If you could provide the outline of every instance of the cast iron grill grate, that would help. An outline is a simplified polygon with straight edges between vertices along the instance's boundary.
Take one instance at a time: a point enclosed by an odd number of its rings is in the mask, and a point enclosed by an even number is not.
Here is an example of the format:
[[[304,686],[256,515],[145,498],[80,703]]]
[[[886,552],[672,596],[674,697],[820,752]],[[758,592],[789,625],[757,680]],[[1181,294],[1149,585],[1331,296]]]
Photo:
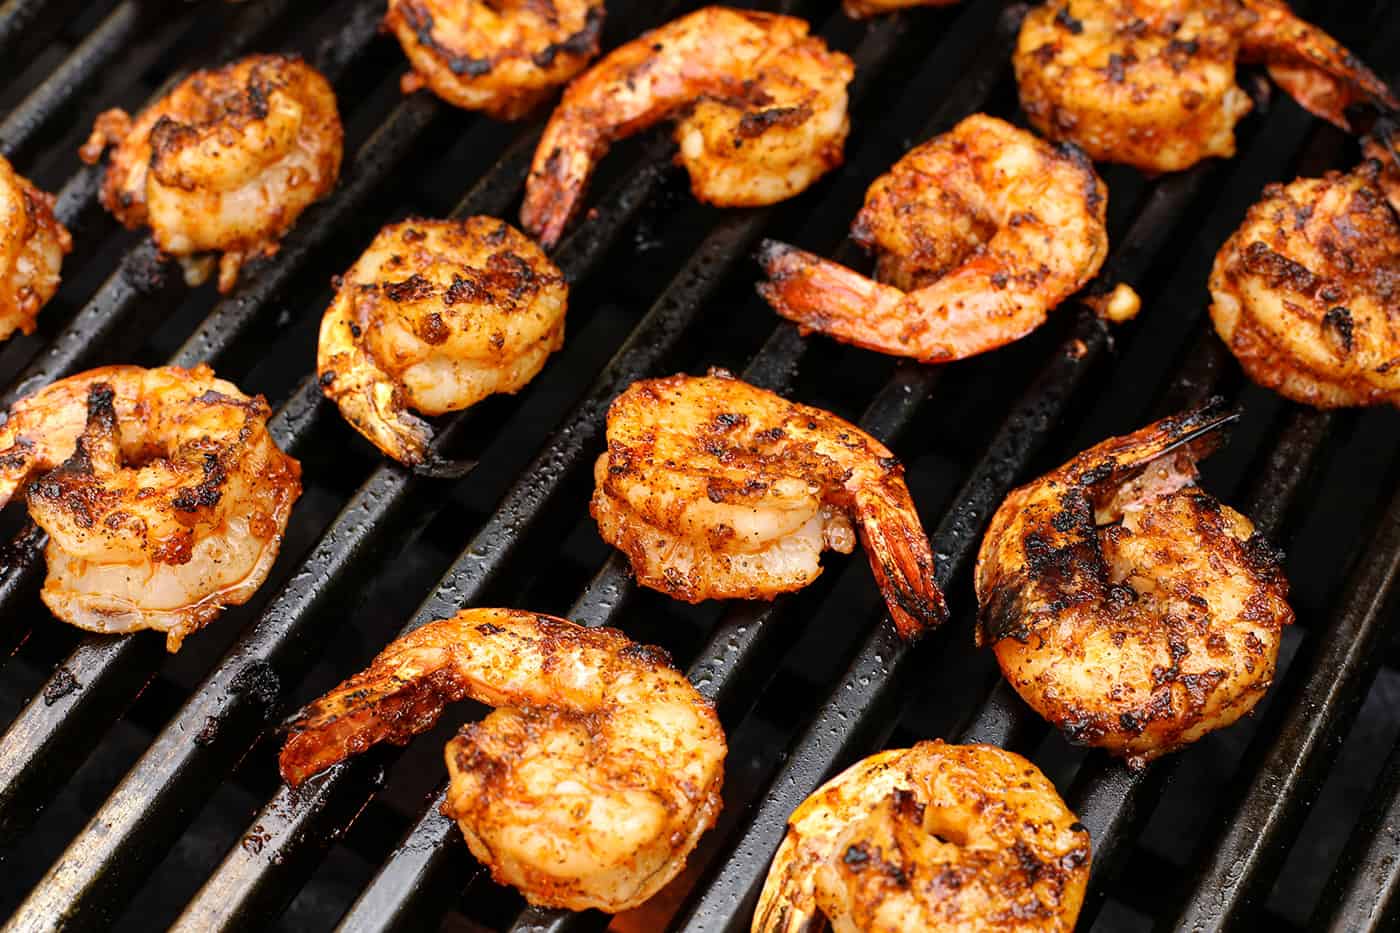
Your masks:
[[[274,762],[280,717],[363,665],[396,632],[471,604],[514,604],[620,629],[667,648],[719,707],[732,743],[724,817],[677,883],[618,929],[741,930],[789,811],[828,774],[878,747],[938,735],[997,742],[1032,756],[1054,777],[1095,838],[1095,874],[1081,929],[1382,928],[1400,869],[1397,686],[1387,630],[1400,554],[1395,414],[1306,412],[1244,383],[1205,322],[1205,277],[1215,250],[1267,183],[1354,163],[1355,144],[1279,98],[1242,124],[1238,158],[1158,180],[1107,169],[1113,254],[1103,277],[1134,282],[1147,302],[1141,319],[1111,333],[1084,311],[1066,307],[1035,335],[996,354],[945,368],[918,367],[800,335],[753,296],[752,248],[767,234],[827,252],[837,249],[867,184],[909,146],[977,110],[1017,117],[1008,55],[1023,8],[987,0],[853,24],[831,2],[786,4],[859,62],[847,167],[800,198],[767,210],[718,212],[692,203],[658,133],[616,148],[593,188],[592,213],[554,252],[573,284],[567,346],[528,389],[444,421],[439,449],[478,464],[459,482],[417,478],[373,455],[320,396],[310,366],[330,276],[346,268],[382,223],[411,214],[488,213],[513,219],[540,123],[503,126],[397,90],[399,50],[375,31],[383,0],[345,0],[313,10],[280,0],[180,5],[11,1],[0,5],[0,150],[58,199],[78,246],[36,335],[0,346],[0,404],[42,383],[104,362],[204,362],[278,406],[273,433],[305,466],[306,485],[276,571],[256,597],[167,657],[159,638],[98,639],[52,623],[35,596],[43,567],[16,517],[3,531],[18,536],[0,573],[5,662],[0,684],[0,898],[14,928],[259,928],[586,930],[606,927],[605,916],[530,910],[473,864],[454,827],[437,814],[442,739],[474,710],[464,709],[405,751],[384,748],[338,767],[292,795],[277,782]],[[985,521],[1009,488],[1090,443],[1217,392],[1242,400],[1247,413],[1230,447],[1207,465],[1207,484],[1288,549],[1299,625],[1288,636],[1279,681],[1259,715],[1139,774],[1062,743],[996,679],[993,661],[971,648],[970,564]],[[637,588],[593,531],[584,506],[607,403],[634,378],[714,365],[858,421],[904,457],[955,613],[948,625],[911,649],[895,641],[862,560],[834,559],[814,587],[772,604],[682,606]],[[302,52],[334,81],[347,127],[346,169],[334,197],[308,211],[276,257],[250,268],[233,296],[186,290],[141,236],[121,230],[95,206],[100,172],[79,166],[74,151],[101,108],[139,104],[185,70],[257,49]],[[1400,48],[1400,20],[1381,0],[1334,9],[1297,4],[1369,61],[1384,65]],[[618,1],[610,11],[607,44],[615,44],[687,7]]]

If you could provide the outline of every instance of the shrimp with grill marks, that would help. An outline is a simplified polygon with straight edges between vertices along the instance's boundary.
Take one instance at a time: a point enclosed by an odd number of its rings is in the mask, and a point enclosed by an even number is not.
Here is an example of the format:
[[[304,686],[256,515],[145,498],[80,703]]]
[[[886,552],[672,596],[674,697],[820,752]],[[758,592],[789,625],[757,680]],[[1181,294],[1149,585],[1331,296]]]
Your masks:
[[[1254,381],[1298,402],[1322,408],[1379,404],[1400,405],[1400,221],[1387,197],[1383,163],[1370,160],[1353,171],[1266,187],[1262,200],[1250,209],[1242,225],[1219,250],[1210,279],[1211,315],[1217,331]]]
[[[801,933],[818,928],[823,915],[836,933],[902,933],[913,930],[1018,930],[1069,933],[1074,927],[1088,881],[1090,858],[1089,834],[1065,805],[1054,786],[1029,760],[988,745],[951,745],[931,740],[907,749],[884,750],[855,764],[812,793],[790,816],[787,834],[773,861],[751,925],[752,933]]]
[[[125,633],[147,628],[165,632],[170,652],[229,605],[244,604],[264,581],[278,553],[292,505],[301,492],[299,463],[278,449],[265,427],[270,411],[263,397],[250,398],[206,367],[146,369],[113,365],[61,380],[15,403],[0,431],[0,506],[25,490],[30,516],[50,536],[46,549],[48,576],[40,596],[59,619],[98,633]]]
[[[614,50],[571,83],[550,120],[534,156],[521,213],[524,228],[548,247],[554,245],[579,208],[592,170],[612,143],[671,117],[677,117],[678,161],[688,170],[695,197],[718,206],[770,205],[799,193],[841,163],[848,127],[846,88],[854,73],[853,61],[808,34],[808,22],[789,16],[711,6],[677,19]]]
[[[384,26],[396,36],[414,69],[401,82],[405,94],[425,86],[456,107],[483,111],[499,119],[517,119],[528,114],[554,90],[578,73],[597,54],[604,15],[603,0],[510,0],[489,3],[478,0],[390,0]]]
[[[821,573],[819,557],[824,548],[850,553],[855,545],[854,523],[865,545],[875,577],[899,633],[910,640],[943,620],[948,612],[934,576],[933,556],[896,458],[873,437],[826,411],[798,405],[713,369],[708,377],[677,376],[634,383],[613,402],[607,415],[607,449],[595,466],[596,489],[590,507],[603,538],[627,554],[639,583],[691,603],[714,598],[763,599],[805,587]]]
[[[52,196],[39,190],[15,171],[9,161],[0,155],[0,340],[6,339],[17,330],[26,334],[33,332],[38,313],[58,289],[63,258],[73,248],[69,231],[54,217]]]
[[[392,642],[370,666],[306,708],[294,724],[280,757],[281,774],[294,787],[319,771],[382,740],[400,744],[431,727],[447,703],[470,698],[497,708],[480,722],[466,726],[445,747],[450,784],[443,812],[458,822],[472,852],[503,883],[515,886],[534,905],[622,912],[646,900],[679,873],[699,838],[713,825],[720,810],[726,740],[712,705],[674,668],[663,650],[636,644],[612,629],[587,629],[562,619],[506,609],[467,609],[449,619],[432,622]]]
[[[385,227],[338,284],[337,294],[322,319],[317,366],[324,394],[338,404],[346,420],[387,455],[425,472],[451,471],[427,449],[432,437],[429,425],[408,410],[434,415],[464,409],[492,394],[517,392],[539,372],[549,355],[562,346],[568,289],[561,272],[532,241],[504,222],[483,216],[460,220],[410,220]]]
[[[1013,60],[1023,107],[1032,125],[1050,138],[1074,141],[1096,160],[1129,164],[1151,173],[1180,171],[1208,157],[1231,157],[1235,151],[1234,127],[1252,107],[1248,96],[1235,82],[1236,61],[1264,63],[1273,79],[1310,112],[1348,130],[1347,107],[1362,101],[1387,112],[1400,105],[1386,84],[1328,35],[1296,17],[1282,0],[1051,0],[1025,16]]]
[[[1071,145],[1054,146],[994,117],[978,114],[965,119],[950,131],[914,149],[871,186],[851,231],[856,241],[878,253],[877,281],[784,243],[765,241],[758,258],[768,277],[757,290],[779,314],[807,328],[857,346],[933,363],[967,358],[1014,341],[1043,324],[1049,311],[1082,287],[1100,270],[1107,253],[1106,188],[1083,153]]]
[[[1221,428],[1235,417],[1215,403],[1102,443],[1010,495],[994,516],[980,548],[975,580],[979,606],[977,642],[991,646],[1006,678],[1025,701],[1073,741],[1106,749],[1136,767],[1236,721],[1256,705],[1272,681],[1283,627],[1293,622],[1280,555],[1244,517],[1198,487],[1195,462],[1219,445]]]
[[[333,91],[322,75],[296,57],[258,54],[216,69],[196,71],[134,119],[122,110],[108,110],[98,117],[92,135],[79,153],[85,162],[95,164],[109,145],[114,147],[101,194],[103,206],[128,228],[149,226],[157,246],[165,253],[180,259],[190,285],[203,284],[213,267],[212,254],[218,253],[218,285],[220,292],[231,292],[243,263],[256,256],[276,253],[280,239],[309,205],[329,194],[338,177],[344,138]]]

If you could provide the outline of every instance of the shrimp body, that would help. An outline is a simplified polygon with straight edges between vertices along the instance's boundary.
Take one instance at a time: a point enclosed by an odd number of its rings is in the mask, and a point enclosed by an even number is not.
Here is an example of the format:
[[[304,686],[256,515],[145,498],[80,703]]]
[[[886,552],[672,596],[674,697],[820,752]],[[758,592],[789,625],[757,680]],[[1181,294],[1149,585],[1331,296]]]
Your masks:
[[[759,254],[768,279],[758,290],[777,312],[807,328],[862,347],[934,363],[961,359],[1013,342],[1042,324],[1050,311],[1099,272],[1107,253],[1106,188],[1082,153],[1072,146],[1053,146],[999,119],[979,114],[963,120],[954,129],[910,151],[869,189],[864,206],[852,227],[855,239],[878,253],[877,281],[791,246],[768,241]]]
[[[586,629],[561,619],[504,609],[470,609],[424,626],[390,644],[368,668],[308,707],[295,723],[279,760],[283,777],[294,786],[324,768],[383,740],[401,744],[433,725],[445,704],[469,697],[497,708],[483,720],[464,728],[445,748],[451,783],[443,813],[457,820],[471,849],[499,881],[516,886],[531,903],[579,910],[593,908],[615,912],[639,905],[678,874],[700,836],[713,825],[720,809],[726,741],[715,711],[659,649],[637,645],[613,629]]]
[[[994,516],[981,546],[976,572],[979,644],[990,644],[1008,681],[1033,708],[1075,742],[1103,748],[1137,765],[1183,746],[1238,719],[1254,707],[1273,679],[1282,628],[1293,621],[1279,555],[1244,517],[1197,487],[1195,461],[1218,443],[1218,431],[1232,416],[1207,407],[1104,442],[1010,495]]]
[[[1013,59],[1023,107],[1033,125],[1049,138],[1075,141],[1095,160],[1130,164],[1152,173],[1179,171],[1210,157],[1229,157],[1235,153],[1234,126],[1252,109],[1249,97],[1235,82],[1236,61],[1263,61],[1279,84],[1310,111],[1346,129],[1345,106],[1360,100],[1372,100],[1392,109],[1397,104],[1384,84],[1326,34],[1296,18],[1281,0],[1053,0],[1027,13]]]
[[[753,933],[796,933],[815,928],[824,914],[836,933],[902,933],[909,930],[959,930],[1012,929],[1070,933],[1083,901],[1089,871],[1090,839],[1050,782],[1033,764],[1020,756],[988,745],[949,745],[931,740],[910,748],[884,751],[860,761],[819,788],[794,811],[763,888],[751,927]]]
[[[526,115],[558,87],[578,73],[597,54],[604,15],[603,0],[560,0],[544,5],[525,0],[488,3],[477,0],[390,0],[384,23],[400,43],[414,70],[401,83],[406,94],[424,86],[457,107],[483,111],[499,119],[517,119]]]
[[[1400,222],[1385,195],[1378,162],[1368,162],[1352,172],[1270,186],[1218,253],[1210,280],[1212,319],[1219,334],[1254,381],[1299,402],[1323,408],[1378,404],[1400,404]]]
[[[524,227],[547,247],[554,245],[578,209],[593,168],[613,142],[676,115],[680,162],[690,171],[693,192],[699,199],[722,206],[770,204],[796,194],[839,163],[848,127],[846,86],[854,72],[852,60],[809,35],[806,21],[782,15],[712,6],[684,16],[615,49],[571,83],[549,122],[535,154],[521,215]]]
[[[16,330],[26,334],[33,332],[37,314],[58,289],[63,258],[73,248],[69,233],[53,214],[53,197],[37,189],[26,179],[18,174],[4,157],[0,155],[0,340],[6,339]]]
[[[596,487],[590,508],[603,538],[628,554],[638,582],[690,603],[715,598],[767,598],[808,585],[821,571],[819,555],[827,547],[848,554],[856,544],[852,524],[858,529],[897,629],[910,639],[947,616],[943,597],[933,579],[933,558],[896,458],[873,437],[825,411],[796,404],[742,382],[719,370],[706,377],[677,376],[634,383],[613,402],[607,416],[607,449],[595,466]]]
[[[122,223],[132,229],[147,225],[161,251],[182,259],[190,284],[200,284],[208,275],[209,263],[192,257],[219,252],[219,291],[231,291],[243,262],[255,256],[275,253],[280,239],[309,205],[329,193],[337,180],[342,154],[342,129],[332,89],[323,76],[296,57],[257,54],[217,69],[197,71],[179,83],[169,94],[134,118],[117,109],[102,113],[81,153],[83,160],[94,164],[108,145],[115,146],[102,190],[102,204]]]
[[[550,353],[562,347],[568,291],[561,272],[532,241],[505,223],[485,216],[459,220],[410,220],[385,227],[341,280],[321,327],[317,362],[324,393],[337,403],[348,421],[386,454],[409,465],[423,465],[429,458],[430,427],[408,409],[432,416],[465,408],[492,394],[516,392],[539,372]]]
[[[269,407],[261,397],[249,398],[203,365],[194,369],[116,366],[97,369],[55,383],[16,403],[0,431],[0,506],[24,489],[32,519],[50,535],[46,551],[49,573],[40,596],[57,617],[94,632],[123,633],[149,628],[166,632],[168,650],[177,651],[184,637],[216,617],[225,606],[245,603],[265,579],[278,552],[291,508],[300,491],[299,464],[277,448],[266,429]]]

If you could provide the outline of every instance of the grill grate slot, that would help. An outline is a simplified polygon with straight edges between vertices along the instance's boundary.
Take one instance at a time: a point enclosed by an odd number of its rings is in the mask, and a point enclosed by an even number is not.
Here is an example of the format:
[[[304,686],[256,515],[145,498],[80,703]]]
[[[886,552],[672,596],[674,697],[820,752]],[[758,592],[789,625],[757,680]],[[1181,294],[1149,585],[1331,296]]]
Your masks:
[[[0,845],[17,847],[62,788],[52,775],[71,774],[152,684],[174,697],[151,739],[11,920],[15,929],[43,929],[59,918],[83,928],[111,924],[245,756],[263,766],[278,720],[314,664],[337,611],[434,516],[459,508],[453,486],[377,460],[359,485],[289,546],[225,656],[172,692],[157,638],[80,639],[0,736]],[[831,771],[891,739],[916,666],[966,634],[970,588],[962,587],[985,522],[1007,491],[1051,453],[1078,449],[1070,430],[1113,352],[1113,337],[1088,313],[1067,311],[1028,344],[1044,348],[1037,376],[1005,410],[933,533],[940,583],[955,594],[957,617],[915,650],[898,643],[871,596],[862,605],[876,624],[855,640],[845,674],[816,693],[788,729],[789,753],[742,794],[749,809],[717,828],[693,856],[684,883],[694,885],[672,926],[688,930],[742,929],[791,809]],[[634,379],[656,374],[689,347],[715,343],[702,325],[727,289],[753,278],[748,259],[761,234],[796,223],[835,238],[849,220],[851,196],[870,178],[845,179],[778,209],[703,213],[707,231],[694,247],[662,244],[676,272],[606,361],[571,340],[549,366],[596,376],[537,431],[545,444],[480,521],[404,630],[505,592],[546,525],[574,515],[610,400]],[[1400,494],[1395,497],[1342,591],[1335,616],[1308,633],[1275,689],[1218,820],[1184,871],[1177,927],[1242,928],[1260,908],[1323,777],[1327,754],[1347,733],[1380,663],[1400,554]],[[171,363],[240,367],[283,302],[315,293],[307,281],[332,274],[344,230],[384,211],[383,194],[424,158],[433,132],[462,117],[424,94],[390,102],[347,164],[335,196],[307,212],[274,258],[249,267],[236,293],[214,303],[175,348]],[[1284,178],[1302,150],[1326,169],[1355,158],[1335,133],[1286,103],[1248,126],[1239,158],[1148,183],[1109,177],[1122,227],[1102,279],[1138,283],[1153,274],[1174,241],[1188,244],[1167,288],[1199,293],[1211,256],[1266,181]],[[788,10],[826,24],[821,33],[858,38],[851,165],[884,170],[890,140],[862,135],[894,99],[914,110],[900,69],[943,78],[931,121],[899,150],[982,108],[1009,113],[1007,56],[1025,6],[968,0],[959,8],[850,24],[829,8]],[[252,825],[186,907],[176,926],[198,930],[261,927],[301,891],[330,848],[377,799],[398,754],[382,748],[311,780],[299,793],[260,785]],[[68,320],[40,321],[49,340],[0,394],[0,404],[141,343],[153,322],[193,301],[145,240],[111,238],[99,253],[98,169],[79,168],[60,189],[58,214],[75,229],[84,265],[111,270]],[[604,917],[475,903],[498,896],[438,807],[442,785],[426,806],[403,814],[403,838],[370,858],[379,863],[340,923],[354,931],[431,926],[464,889],[463,910],[500,917],[516,932],[601,929]],[[866,569],[853,559],[801,597],[723,607],[696,643],[688,673],[733,733],[769,704],[769,679],[825,594],[858,588]],[[119,64],[134,73],[133,48],[151,37],[144,4],[129,0],[92,13],[93,29],[0,122],[0,152],[32,161]],[[375,36],[382,0],[362,0],[333,16],[305,16],[284,0],[258,0],[225,12],[219,59],[293,40],[342,89],[347,81],[387,81]],[[1060,783],[1096,842],[1091,894],[1080,927],[1087,930],[1119,888],[1138,835],[1180,762],[1172,757],[1136,775],[1094,752]],[[1126,331],[1126,353],[1155,356],[1139,383],[1099,406],[1128,414],[1179,408],[1239,379],[1203,318],[1204,300],[1176,321],[1153,313],[1154,287],[1143,320]],[[1388,917],[1395,877],[1398,745],[1313,918],[1336,929],[1378,929]],[[1295,532],[1321,463],[1353,420],[1282,406],[1280,435],[1252,458],[1244,509],[1268,535]],[[634,168],[588,202],[597,208],[554,255],[575,287],[593,289],[667,186],[668,142],[625,146]],[[954,393],[944,369],[899,362],[882,368],[872,390],[835,391],[876,437],[913,443],[911,427]],[[512,216],[541,126],[496,132],[479,119],[467,126],[499,141],[499,155],[453,211]],[[277,441],[298,456],[349,441],[311,372],[296,384],[271,423]],[[947,734],[1033,750],[1050,731],[998,680]],[[793,326],[779,321],[743,370],[748,381],[800,397],[817,353]],[[585,624],[628,627],[630,609],[645,604],[619,555],[608,553],[566,614]],[[0,567],[0,609],[20,621],[0,639],[23,656],[43,571],[32,526],[21,559]],[[61,32],[39,2],[0,3],[0,56]],[[435,449],[443,456],[490,446],[476,439],[495,417],[469,412],[443,420]],[[653,9],[613,10],[607,27],[614,42],[671,17],[682,6],[674,0]],[[1363,59],[1385,62],[1400,23],[1378,2]],[[178,60],[185,27],[173,24],[141,51],[149,62]],[[942,28],[926,53],[912,48],[919,23],[935,17]],[[1089,418],[1085,438],[1101,438],[1109,421]],[[576,304],[570,330],[590,312]],[[851,357],[822,345],[822,359]],[[71,165],[66,149],[48,162]],[[857,261],[848,243],[837,259]]]

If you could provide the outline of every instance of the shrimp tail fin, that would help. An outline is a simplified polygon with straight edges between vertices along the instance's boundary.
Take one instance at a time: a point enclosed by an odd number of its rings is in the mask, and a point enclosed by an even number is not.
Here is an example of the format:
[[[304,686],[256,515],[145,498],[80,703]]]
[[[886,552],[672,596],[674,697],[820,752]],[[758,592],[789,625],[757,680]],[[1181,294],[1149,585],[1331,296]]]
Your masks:
[[[1246,34],[1243,50],[1248,58],[1265,63],[1271,78],[1304,109],[1346,131],[1353,129],[1346,112],[1353,104],[1366,103],[1388,113],[1400,109],[1400,102],[1385,82],[1337,41],[1317,27],[1298,18],[1283,0],[1244,0],[1244,5],[1259,18]]]
[[[1159,420],[1110,444],[1093,449],[1093,456],[1079,464],[1072,472],[1076,481],[1083,486],[1119,485],[1152,463],[1179,451],[1185,451],[1192,463],[1205,458],[1224,442],[1223,429],[1241,416],[1241,410],[1228,405],[1222,397],[1218,396],[1191,410]],[[1180,482],[1192,481],[1195,475],[1194,466],[1176,472]]]
[[[783,843],[774,859],[754,913],[751,933],[819,933],[827,928],[824,916],[816,904],[814,892],[814,866],[802,856],[799,846],[789,837]]]
[[[768,279],[757,286],[757,291],[777,313],[805,329],[822,333],[840,341],[894,355],[909,356],[917,354],[914,348],[899,337],[906,327],[893,312],[902,306],[904,293],[863,276],[841,265],[781,242],[764,240],[756,256]]]
[[[433,462],[429,447],[433,440],[431,425],[408,411],[391,381],[365,377],[358,379],[337,379],[323,390],[336,402],[346,420],[367,439],[387,455],[416,470],[422,467],[428,475],[439,475],[443,471],[433,472]],[[366,369],[367,373],[380,374],[377,369]]]
[[[890,488],[856,492],[857,522],[870,564],[897,631],[907,641],[914,640],[946,620],[948,612],[944,596],[934,577],[934,560],[930,546],[908,494],[892,495]]]
[[[423,675],[413,679],[389,677],[373,667],[346,681],[330,693],[309,705],[287,725],[288,737],[279,756],[279,770],[284,780],[294,788],[312,776],[385,740],[400,745],[434,725],[446,704],[460,698],[458,690],[445,689],[441,679]]]

